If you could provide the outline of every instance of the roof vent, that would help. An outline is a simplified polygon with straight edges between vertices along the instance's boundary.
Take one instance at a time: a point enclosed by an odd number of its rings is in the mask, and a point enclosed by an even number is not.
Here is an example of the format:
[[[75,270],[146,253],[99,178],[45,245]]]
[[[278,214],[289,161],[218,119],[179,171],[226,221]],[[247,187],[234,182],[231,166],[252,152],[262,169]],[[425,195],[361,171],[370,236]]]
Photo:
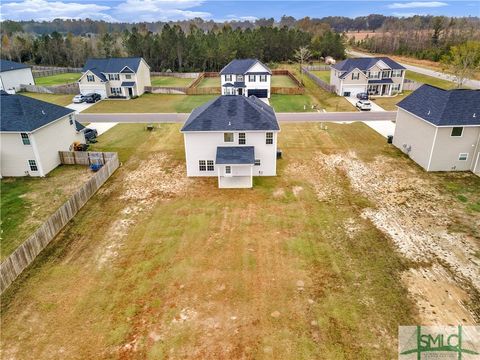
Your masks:
[[[476,113],[473,113],[473,118],[476,118]]]
[[[42,109],[41,111],[42,115],[46,115],[45,111]]]
[[[229,120],[228,126],[231,126],[231,122]]]
[[[431,113],[430,109],[427,114],[428,115],[432,114]]]

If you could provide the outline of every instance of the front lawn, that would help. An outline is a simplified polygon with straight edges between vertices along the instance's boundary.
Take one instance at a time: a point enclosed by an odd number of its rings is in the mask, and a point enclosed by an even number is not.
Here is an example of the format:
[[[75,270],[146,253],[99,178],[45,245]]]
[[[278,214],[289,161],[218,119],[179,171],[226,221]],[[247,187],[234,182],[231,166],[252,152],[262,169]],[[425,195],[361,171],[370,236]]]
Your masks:
[[[271,87],[297,87],[297,85],[289,76],[285,75],[273,75],[271,78]]]
[[[312,100],[309,96],[305,95],[292,95],[272,94],[269,100],[271,105],[276,112],[308,112],[315,111],[311,107],[313,104]]]
[[[159,94],[149,94],[147,93],[137,98],[123,101],[115,100],[104,100],[90,107],[81,113],[186,113],[190,112],[195,108],[216,97],[213,95],[181,95]]]
[[[53,76],[39,77],[34,79],[36,85],[42,86],[63,85],[61,84],[75,83],[79,79],[82,74],[80,73],[61,73],[63,74],[51,75]]]
[[[221,85],[221,81],[220,77],[205,77],[207,78],[203,78],[197,87],[199,88],[214,87],[220,87]]]
[[[68,94],[67,95],[61,94],[49,94],[37,93],[23,92],[18,94],[22,95],[27,96],[40,100],[52,103],[57,105],[64,106],[71,104],[73,99],[74,95]]]
[[[151,82],[152,86],[165,87],[187,87],[196,79],[190,78],[184,78],[169,76],[156,76],[151,78]]]
[[[381,107],[385,110],[390,111],[396,111],[397,109],[396,104],[412,93],[412,91],[403,91],[403,93],[392,97],[371,97],[370,101],[371,100]]]
[[[327,83],[330,84],[330,72],[329,70],[325,70],[323,71],[310,71],[311,73],[315,75],[322,80]]]

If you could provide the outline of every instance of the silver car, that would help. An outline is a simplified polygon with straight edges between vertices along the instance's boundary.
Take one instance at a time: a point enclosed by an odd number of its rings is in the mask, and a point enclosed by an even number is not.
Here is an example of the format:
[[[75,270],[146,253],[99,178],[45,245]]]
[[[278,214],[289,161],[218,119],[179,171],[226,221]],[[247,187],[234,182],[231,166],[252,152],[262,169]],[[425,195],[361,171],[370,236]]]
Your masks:
[[[370,101],[366,100],[360,100],[356,103],[356,107],[361,110],[370,111],[372,107]]]

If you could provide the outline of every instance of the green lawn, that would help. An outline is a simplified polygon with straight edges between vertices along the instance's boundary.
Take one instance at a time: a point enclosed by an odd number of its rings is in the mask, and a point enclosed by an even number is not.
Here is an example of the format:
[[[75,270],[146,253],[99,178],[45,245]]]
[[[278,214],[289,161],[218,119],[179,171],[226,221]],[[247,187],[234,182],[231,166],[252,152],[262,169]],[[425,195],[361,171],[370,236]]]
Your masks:
[[[124,101],[104,100],[85,110],[83,113],[173,113],[177,112],[180,113],[191,112],[193,108],[197,107],[214,98],[214,95],[181,95],[159,94],[144,94],[138,98]]]
[[[151,78],[151,82],[152,86],[167,87],[187,87],[196,79],[190,78],[182,78],[170,76],[156,76]]]
[[[35,93],[23,92],[19,94],[21,95],[28,96],[36,99],[52,103],[58,105],[65,106],[71,104],[73,99],[74,95],[68,94],[69,95],[57,94],[49,94]]]
[[[272,94],[270,100],[270,105],[274,108],[276,112],[308,112],[315,111],[310,108],[313,104],[312,99],[306,95],[290,95]],[[303,108],[306,106],[306,109]]]
[[[37,227],[44,221],[76,191],[91,175],[91,171],[85,166],[72,166],[67,165],[58,167],[43,178],[36,177],[10,178],[1,179],[0,194],[0,216],[2,229],[0,247],[2,260],[13,251],[34,232]]]
[[[221,85],[221,81],[220,77],[209,77],[202,79],[202,80],[197,87],[201,88],[212,87],[220,87]]]
[[[63,74],[59,74],[50,76],[35,78],[35,84],[41,86],[47,86],[58,85],[76,82],[80,77],[83,74],[79,73],[61,73]]]
[[[425,75],[407,70],[405,78],[412,80],[422,83],[427,84],[441,88],[446,89],[450,89],[455,88],[455,84],[452,82]]]
[[[384,109],[388,111],[396,111],[397,109],[396,104],[402,100],[407,96],[413,92],[411,91],[403,91],[403,93],[396,96],[390,97],[371,97],[370,100],[371,100]]]
[[[285,75],[273,75],[271,79],[271,86],[274,87],[298,87],[295,83],[289,76]]]
[[[309,71],[318,77],[325,82],[329,84],[330,82],[330,72],[329,70],[326,70],[322,71]]]

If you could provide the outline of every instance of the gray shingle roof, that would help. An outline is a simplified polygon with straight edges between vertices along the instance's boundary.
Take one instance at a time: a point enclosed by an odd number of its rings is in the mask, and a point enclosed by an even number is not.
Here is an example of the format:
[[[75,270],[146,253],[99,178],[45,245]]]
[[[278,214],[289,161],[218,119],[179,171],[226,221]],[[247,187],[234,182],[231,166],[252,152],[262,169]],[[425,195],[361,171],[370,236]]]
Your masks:
[[[464,89],[446,90],[428,85],[422,85],[422,86],[397,104],[397,106],[437,126],[451,126],[474,125],[480,125],[480,90],[470,90]]]
[[[14,70],[20,69],[29,68],[29,66],[24,64],[7,60],[0,60],[0,72],[4,72]]]
[[[271,73],[269,69],[262,63],[256,59],[237,59],[233,60],[223,68],[220,72],[221,75],[230,74],[245,74],[254,64],[258,62],[267,69],[268,69],[269,73]]]
[[[123,87],[131,87],[135,86],[135,82],[122,82],[121,85]]]
[[[181,131],[220,131],[279,130],[278,122],[274,110],[269,106],[254,96],[247,97],[239,95],[222,95],[193,110],[184,125]]]
[[[104,81],[107,80],[103,73],[119,73],[126,67],[130,68],[133,72],[137,72],[139,66],[142,59],[141,57],[131,57],[129,58],[94,58],[88,59],[85,65],[82,70],[83,73],[89,70],[92,72]]]
[[[342,61],[332,66],[334,69],[347,72],[347,73],[356,68],[363,71],[367,70],[376,64],[380,60],[382,61],[392,69],[405,69],[404,67],[393,60],[387,57],[377,57],[373,58],[350,58]]]
[[[62,117],[74,112],[74,110],[32,98],[20,95],[11,95],[1,90],[0,95],[0,131],[21,132],[31,132]]]
[[[254,147],[252,146],[230,146],[226,147],[218,146],[216,154],[216,164],[254,164],[255,160]]]
[[[389,78],[385,78],[387,79],[369,79],[368,82],[370,84],[389,84],[393,83],[393,80]]]

